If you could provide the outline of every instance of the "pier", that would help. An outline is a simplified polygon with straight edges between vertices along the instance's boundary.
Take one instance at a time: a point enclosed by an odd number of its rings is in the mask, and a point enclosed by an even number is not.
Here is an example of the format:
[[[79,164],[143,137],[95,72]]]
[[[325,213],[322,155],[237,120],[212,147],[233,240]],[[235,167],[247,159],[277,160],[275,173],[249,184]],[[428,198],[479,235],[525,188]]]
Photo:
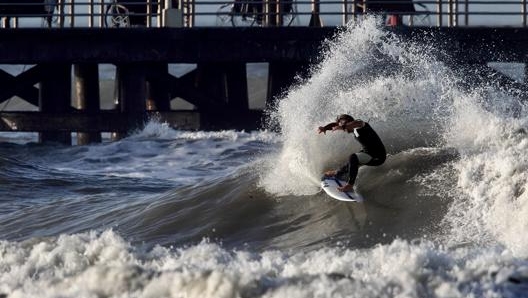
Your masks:
[[[484,10],[471,11],[471,1],[370,1],[308,2],[294,1],[235,2],[231,3],[182,1],[81,1],[10,0],[0,5],[0,14],[3,18],[0,34],[0,65],[27,65],[26,70],[16,75],[0,69],[0,105],[16,96],[36,108],[32,111],[0,111],[0,131],[39,132],[41,142],[71,143],[71,133],[77,133],[77,144],[101,142],[101,132],[111,132],[116,139],[122,137],[132,130],[139,128],[151,117],[181,129],[258,129],[261,125],[263,110],[249,107],[247,68],[248,63],[265,63],[267,67],[266,105],[272,104],[294,81],[295,76],[304,74],[311,63],[316,63],[325,41],[335,35],[342,25],[367,13],[383,14],[389,29],[406,38],[421,36],[435,36],[452,59],[464,64],[483,65],[482,72],[502,77],[503,83],[519,91],[517,95],[525,97],[526,86],[486,67],[487,62],[528,62],[528,29],[526,25],[526,1],[510,1],[506,11]],[[104,64],[115,65],[115,102],[111,109],[102,109],[99,67]],[[505,26],[485,26],[486,19],[501,13],[512,23]],[[192,64],[193,70],[178,76],[170,73],[169,66],[177,64]],[[192,105],[192,109],[180,110],[171,108],[171,103],[176,97]]]

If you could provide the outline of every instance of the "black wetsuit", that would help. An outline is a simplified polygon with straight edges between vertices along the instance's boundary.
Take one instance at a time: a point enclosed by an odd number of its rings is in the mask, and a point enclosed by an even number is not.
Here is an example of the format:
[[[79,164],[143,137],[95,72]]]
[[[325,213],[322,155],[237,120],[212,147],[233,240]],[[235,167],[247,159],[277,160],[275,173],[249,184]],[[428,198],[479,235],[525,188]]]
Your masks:
[[[355,130],[357,134],[353,132],[357,141],[361,144],[362,148],[360,152],[364,152],[373,158],[364,165],[378,166],[384,163],[386,159],[386,150],[381,140],[377,134],[368,123],[364,122],[364,126]],[[349,162],[340,169],[337,174],[338,177],[348,172],[348,179],[346,179],[348,184],[354,184],[358,171],[358,167],[361,165],[356,154],[355,153],[350,155]]]
[[[358,135],[354,134],[356,139],[362,146],[361,152],[369,154],[373,159],[365,165],[376,166],[383,164],[386,158],[386,150],[381,140],[377,134],[368,123],[364,122],[364,126],[360,128],[356,129],[357,134]]]

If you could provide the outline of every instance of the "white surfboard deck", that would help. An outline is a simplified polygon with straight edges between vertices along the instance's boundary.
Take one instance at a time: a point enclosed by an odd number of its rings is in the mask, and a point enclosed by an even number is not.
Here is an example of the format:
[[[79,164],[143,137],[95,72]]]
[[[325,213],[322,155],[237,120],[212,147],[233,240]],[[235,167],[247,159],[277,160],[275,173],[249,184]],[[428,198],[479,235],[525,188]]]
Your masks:
[[[338,179],[334,177],[323,177],[321,181],[321,186],[324,191],[330,196],[335,199],[342,201],[353,202],[363,202],[364,198],[361,195],[354,191],[344,192],[338,190],[338,187],[342,186],[346,184],[346,182]]]

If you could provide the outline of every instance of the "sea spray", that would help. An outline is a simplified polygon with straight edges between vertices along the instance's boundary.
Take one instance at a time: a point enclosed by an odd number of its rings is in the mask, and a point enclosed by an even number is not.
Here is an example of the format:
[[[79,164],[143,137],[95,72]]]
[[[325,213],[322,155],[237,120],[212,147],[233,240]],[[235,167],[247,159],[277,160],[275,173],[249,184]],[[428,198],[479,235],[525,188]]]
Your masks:
[[[345,162],[349,154],[360,148],[347,134],[327,132],[325,136],[316,134],[317,127],[335,120],[336,115],[348,113],[359,119],[370,122],[383,139],[391,155],[406,149],[438,143],[445,118],[449,113],[448,105],[456,91],[454,77],[446,67],[427,52],[428,46],[404,41],[382,27],[374,16],[357,23],[351,23],[332,40],[328,42],[328,48],[322,55],[322,62],[314,66],[309,77],[291,88],[270,113],[271,123],[280,127],[283,143],[282,151],[270,158],[268,168],[262,176],[260,183],[268,192],[278,195],[305,195],[317,192],[320,175],[325,169],[336,168]]]

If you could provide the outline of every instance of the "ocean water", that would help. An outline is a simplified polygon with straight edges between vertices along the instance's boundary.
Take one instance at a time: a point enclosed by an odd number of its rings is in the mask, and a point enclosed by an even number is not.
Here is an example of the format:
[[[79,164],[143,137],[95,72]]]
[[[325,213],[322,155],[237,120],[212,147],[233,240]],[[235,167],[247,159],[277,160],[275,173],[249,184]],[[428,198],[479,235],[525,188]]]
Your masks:
[[[154,121],[120,141],[69,147],[33,143],[35,134],[0,134],[0,297],[289,297],[528,297],[528,213],[527,176],[528,158],[527,113],[524,104],[491,81],[466,88],[472,79],[458,69],[451,69],[435,58],[442,49],[428,40],[403,41],[384,30],[376,19],[369,19],[350,25],[326,44],[319,65],[314,65],[310,76],[295,83],[272,110],[268,111],[267,127],[259,131],[181,131]],[[319,177],[324,170],[340,166],[351,152],[360,148],[349,135],[337,132],[318,135],[315,128],[346,112],[370,123],[385,142],[389,155],[384,166],[360,168],[357,186],[367,201],[360,205],[331,200],[319,189]]]

